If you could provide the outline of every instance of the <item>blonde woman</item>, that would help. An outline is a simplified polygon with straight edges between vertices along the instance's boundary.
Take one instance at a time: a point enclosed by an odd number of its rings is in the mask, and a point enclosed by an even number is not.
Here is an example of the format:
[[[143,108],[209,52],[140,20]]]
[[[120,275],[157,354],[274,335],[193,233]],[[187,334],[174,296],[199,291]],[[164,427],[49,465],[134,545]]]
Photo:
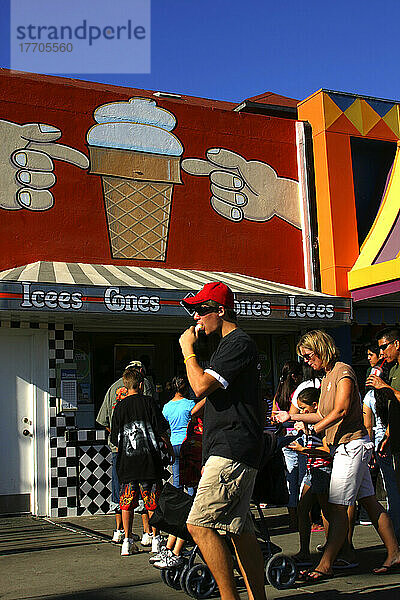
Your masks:
[[[332,337],[320,330],[314,330],[303,335],[297,344],[297,353],[316,371],[321,370],[325,372],[321,385],[321,395],[317,413],[290,415],[292,420],[305,422],[317,435],[325,431],[326,441],[330,448],[333,458],[332,473],[329,494],[329,528],[328,537],[324,552],[318,565],[313,569],[300,572],[300,578],[309,582],[316,582],[333,577],[332,565],[346,539],[348,524],[347,508],[359,500],[365,508],[378,533],[386,547],[387,556],[382,566],[373,570],[375,574],[386,574],[400,570],[400,551],[389,517],[376,498],[368,467],[373,447],[363,423],[362,409],[356,376],[351,366],[339,361],[339,352]],[[277,411],[273,417],[280,423],[290,419],[286,411]]]

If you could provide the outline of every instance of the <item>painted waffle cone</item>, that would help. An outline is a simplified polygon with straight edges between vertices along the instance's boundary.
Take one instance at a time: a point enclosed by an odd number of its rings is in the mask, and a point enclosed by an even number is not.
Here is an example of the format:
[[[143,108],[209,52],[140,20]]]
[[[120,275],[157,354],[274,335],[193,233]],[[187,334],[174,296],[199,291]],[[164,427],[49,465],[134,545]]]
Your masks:
[[[164,261],[166,256],[173,187],[173,183],[165,182],[144,181],[115,177],[103,176],[102,177],[105,205],[111,245],[112,257],[120,259],[155,260]]]

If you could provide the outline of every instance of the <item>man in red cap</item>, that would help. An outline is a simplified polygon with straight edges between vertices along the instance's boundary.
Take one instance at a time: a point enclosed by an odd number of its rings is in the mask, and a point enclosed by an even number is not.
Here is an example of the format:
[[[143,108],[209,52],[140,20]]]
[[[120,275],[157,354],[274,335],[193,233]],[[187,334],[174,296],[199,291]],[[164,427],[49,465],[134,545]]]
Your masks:
[[[198,546],[218,585],[222,600],[239,600],[233,574],[232,557],[220,531],[226,532],[232,540],[249,597],[253,600],[265,600],[263,557],[255,535],[250,512],[250,502],[261,453],[262,429],[262,412],[259,390],[259,375],[257,350],[254,341],[237,326],[233,293],[224,283],[207,283],[197,295],[182,300],[185,306],[194,310],[194,318],[197,324],[186,330],[179,339],[190,384],[198,399],[207,397],[204,415],[203,448],[203,471],[194,502],[187,521],[188,529]],[[203,329],[205,334],[218,333],[221,339],[207,369],[203,370],[198,363],[194,350],[199,328]]]

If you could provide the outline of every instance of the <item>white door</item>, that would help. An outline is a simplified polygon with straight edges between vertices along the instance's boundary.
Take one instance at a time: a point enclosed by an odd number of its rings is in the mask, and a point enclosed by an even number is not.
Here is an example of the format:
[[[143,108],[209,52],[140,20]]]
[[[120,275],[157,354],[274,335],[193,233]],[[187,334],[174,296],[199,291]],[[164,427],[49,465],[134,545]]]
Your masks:
[[[45,508],[38,509],[38,498],[46,494],[48,465],[43,464],[47,453],[43,450],[46,442],[47,400],[45,381],[45,339],[44,332],[33,332],[29,330],[2,330],[0,334],[0,416],[1,424],[0,447],[0,514],[32,512],[37,514],[46,512]]]

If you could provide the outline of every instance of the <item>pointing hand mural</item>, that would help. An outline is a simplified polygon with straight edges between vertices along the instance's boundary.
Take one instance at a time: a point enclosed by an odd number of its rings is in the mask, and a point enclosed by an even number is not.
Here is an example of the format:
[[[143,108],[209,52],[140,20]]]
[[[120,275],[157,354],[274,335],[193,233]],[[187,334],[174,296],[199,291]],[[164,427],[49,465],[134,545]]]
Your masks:
[[[0,208],[8,210],[16,210],[24,208],[33,211],[44,211],[52,207],[54,203],[53,194],[48,190],[56,183],[56,178],[53,172],[54,168],[53,160],[62,160],[83,169],[87,169],[89,165],[88,158],[81,152],[71,147],[61,144],[55,143],[62,135],[61,130],[51,125],[35,123],[30,123],[22,125],[4,120],[0,120],[0,138],[2,142],[0,148]]]
[[[265,222],[276,216],[297,228],[301,229],[298,183],[291,179],[279,176],[272,166],[259,160],[249,160],[233,150],[222,147],[213,147],[204,140],[199,152],[205,151],[205,158],[183,157],[184,144],[173,132],[177,124],[176,115],[161,107],[152,98],[134,97],[127,100],[100,104],[94,108],[92,125],[86,135],[89,158],[77,149],[59,142],[63,131],[55,126],[38,122],[20,124],[6,120],[0,120],[0,209],[13,211],[23,209],[35,212],[50,210],[55,201],[51,188],[56,182],[55,161],[60,160],[85,170],[91,175],[98,176],[101,182],[112,259],[166,261],[170,233],[174,191],[181,183],[181,169],[190,175],[209,178],[211,207],[220,217],[234,223]],[[182,188],[181,198],[195,203],[198,191]],[[84,133],[77,128],[77,136],[81,137]],[[98,193],[98,184],[92,187]],[[184,126],[180,132],[187,134]],[[176,208],[179,215],[179,203]]]
[[[245,220],[259,222],[264,222],[270,219],[275,215],[287,221],[296,227],[301,228],[300,211],[298,197],[298,183],[290,179],[279,177],[273,168],[265,162],[252,160],[248,161],[240,155],[227,149],[221,148],[212,148],[206,151],[206,159],[190,158],[182,160],[182,169],[191,175],[210,176],[211,205],[218,214],[231,221],[238,222]]]

